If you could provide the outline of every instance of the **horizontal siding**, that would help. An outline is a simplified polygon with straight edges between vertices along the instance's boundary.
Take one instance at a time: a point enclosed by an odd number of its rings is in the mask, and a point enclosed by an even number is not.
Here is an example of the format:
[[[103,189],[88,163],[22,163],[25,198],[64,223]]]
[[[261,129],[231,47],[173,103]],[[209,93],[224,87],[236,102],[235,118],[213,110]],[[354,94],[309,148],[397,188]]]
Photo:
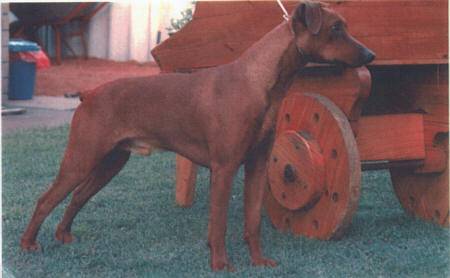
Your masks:
[[[8,74],[9,58],[8,51],[9,29],[9,19],[8,15],[9,9],[9,3],[1,3],[1,28],[2,32],[1,37],[1,73],[2,79],[1,77],[2,89],[2,102],[7,92],[8,80]]]

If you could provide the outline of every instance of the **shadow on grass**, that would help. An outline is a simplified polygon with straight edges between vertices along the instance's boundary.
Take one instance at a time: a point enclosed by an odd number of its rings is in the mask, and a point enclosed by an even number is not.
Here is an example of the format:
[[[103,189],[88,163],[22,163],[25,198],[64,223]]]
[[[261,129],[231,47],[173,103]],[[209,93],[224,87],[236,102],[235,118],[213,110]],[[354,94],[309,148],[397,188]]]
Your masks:
[[[58,206],[43,224],[38,239],[44,249],[44,253],[36,252],[25,253],[20,250],[18,242],[31,216],[37,199],[53,181],[63,155],[69,130],[68,126],[53,128],[41,128],[3,136],[3,224],[3,266],[16,277],[252,277],[446,277],[450,276],[449,263],[449,230],[407,215],[402,210],[391,188],[389,173],[382,171],[364,172],[359,207],[345,236],[339,241],[322,241],[293,236],[274,229],[265,213],[261,229],[263,247],[267,256],[275,260],[280,265],[274,269],[252,267],[246,246],[242,241],[243,229],[243,213],[242,170],[236,178],[230,203],[227,237],[227,251],[231,262],[239,273],[235,274],[211,272],[209,266],[209,251],[205,243],[207,228],[209,197],[208,193],[209,173],[206,169],[200,169],[193,206],[189,208],[178,207],[174,201],[174,153],[154,153],[150,158],[133,156],[119,175],[84,207],[75,221],[72,230],[76,238],[72,244],[63,245],[54,240],[54,231],[70,198]]]

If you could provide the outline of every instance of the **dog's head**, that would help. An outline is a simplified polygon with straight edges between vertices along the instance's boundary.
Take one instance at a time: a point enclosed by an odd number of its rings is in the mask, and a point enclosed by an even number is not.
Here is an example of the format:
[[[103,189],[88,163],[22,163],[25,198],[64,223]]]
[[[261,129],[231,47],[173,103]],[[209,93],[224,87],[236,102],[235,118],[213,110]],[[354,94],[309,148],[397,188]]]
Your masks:
[[[327,4],[320,2],[301,2],[294,11],[291,16],[292,20],[290,23],[295,34],[297,45],[309,61],[314,62],[322,63],[341,64],[352,67],[358,67],[369,63],[375,58],[375,54],[370,50],[351,36],[348,31],[345,19]]]

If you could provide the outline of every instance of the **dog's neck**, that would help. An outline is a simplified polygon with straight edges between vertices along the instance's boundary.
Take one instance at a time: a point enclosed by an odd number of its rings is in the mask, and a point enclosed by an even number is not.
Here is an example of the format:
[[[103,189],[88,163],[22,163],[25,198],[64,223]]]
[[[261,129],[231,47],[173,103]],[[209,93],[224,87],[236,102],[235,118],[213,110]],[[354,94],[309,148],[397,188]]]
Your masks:
[[[298,70],[306,65],[306,61],[304,57],[298,50],[295,41],[295,36],[289,26],[290,22],[283,22],[267,34],[246,51],[241,58],[237,61],[239,66],[245,65],[245,76],[251,84],[264,90],[269,98],[275,97],[282,98],[290,86]]]

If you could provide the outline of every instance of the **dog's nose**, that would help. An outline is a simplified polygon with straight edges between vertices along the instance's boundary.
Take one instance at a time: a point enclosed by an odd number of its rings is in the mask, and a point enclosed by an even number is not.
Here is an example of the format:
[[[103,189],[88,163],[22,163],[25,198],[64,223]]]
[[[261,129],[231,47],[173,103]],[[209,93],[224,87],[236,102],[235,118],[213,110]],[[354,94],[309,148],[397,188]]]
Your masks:
[[[365,59],[365,63],[363,64],[367,64],[371,62],[376,58],[376,54],[372,51],[366,48],[364,52],[366,53],[364,53]]]

